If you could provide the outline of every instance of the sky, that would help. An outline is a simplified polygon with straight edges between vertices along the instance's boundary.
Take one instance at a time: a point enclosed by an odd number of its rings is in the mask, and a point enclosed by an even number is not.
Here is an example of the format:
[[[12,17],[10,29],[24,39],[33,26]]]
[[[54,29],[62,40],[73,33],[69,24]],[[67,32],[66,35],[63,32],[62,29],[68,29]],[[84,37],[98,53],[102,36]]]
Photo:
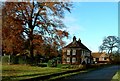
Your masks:
[[[92,52],[96,52],[99,51],[99,47],[102,43],[103,39],[108,36],[118,36],[118,3],[116,2],[74,2],[73,5],[73,9],[72,7],[71,13],[67,12],[65,14],[65,19],[63,20],[66,26],[67,26],[66,30],[70,33],[70,35],[69,39],[64,40],[66,41],[66,45],[70,43],[71,42],[72,42],[73,35],[74,36],[76,36],[77,40],[80,38],[82,43],[88,47]]]

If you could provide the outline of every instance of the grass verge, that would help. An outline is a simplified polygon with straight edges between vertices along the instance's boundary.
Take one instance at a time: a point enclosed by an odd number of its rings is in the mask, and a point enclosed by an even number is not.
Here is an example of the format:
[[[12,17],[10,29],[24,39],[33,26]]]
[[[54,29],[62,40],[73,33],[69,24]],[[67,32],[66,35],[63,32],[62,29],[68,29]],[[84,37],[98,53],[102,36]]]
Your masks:
[[[2,76],[3,80],[16,81],[21,80],[25,81],[23,80],[35,80],[33,81],[38,80],[47,80],[45,81],[51,80],[55,80],[62,79],[66,77],[73,76],[71,75],[76,75],[80,73],[84,73],[94,70],[98,69],[103,68],[103,66],[101,67],[97,67],[89,69],[84,70],[78,69],[69,69],[67,68],[63,69],[61,68],[41,67],[26,65],[13,65],[3,64],[2,67]]]
[[[113,77],[111,81],[120,81],[120,71],[119,69]]]
[[[5,80],[10,80],[8,81],[12,80],[10,81],[15,80],[21,80],[33,78],[44,76],[50,75],[55,73],[66,72],[64,71],[74,70],[72,69],[65,69],[55,68],[51,67],[53,68],[47,67],[43,67],[45,68],[35,66],[25,65],[13,65],[3,64],[2,67],[2,79]]]

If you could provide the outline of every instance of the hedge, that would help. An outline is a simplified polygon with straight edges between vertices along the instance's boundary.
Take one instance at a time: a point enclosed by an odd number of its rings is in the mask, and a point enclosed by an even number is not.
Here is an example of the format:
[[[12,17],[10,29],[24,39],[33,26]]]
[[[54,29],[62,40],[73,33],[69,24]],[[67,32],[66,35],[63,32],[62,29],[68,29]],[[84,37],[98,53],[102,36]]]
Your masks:
[[[15,56],[11,55],[13,56],[6,55],[4,56],[2,56],[2,63],[6,63],[17,64],[26,64],[30,63],[30,58],[23,56]]]
[[[9,56],[7,55],[5,56],[1,56],[2,60],[2,63],[9,63],[10,59],[9,61]]]

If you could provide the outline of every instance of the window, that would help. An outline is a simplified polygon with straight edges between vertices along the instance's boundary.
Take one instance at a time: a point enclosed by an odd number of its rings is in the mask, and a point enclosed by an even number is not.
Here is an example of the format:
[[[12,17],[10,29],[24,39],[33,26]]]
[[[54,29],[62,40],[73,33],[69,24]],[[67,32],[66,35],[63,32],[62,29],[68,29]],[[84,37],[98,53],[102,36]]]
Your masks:
[[[90,63],[90,59],[88,59],[88,63]]]
[[[67,62],[70,62],[70,57],[67,57]]]
[[[70,50],[67,50],[67,55],[70,55]]]
[[[96,61],[96,58],[93,58],[93,61]]]
[[[76,62],[76,58],[74,56],[72,59],[72,63],[75,63]]]
[[[91,53],[87,52],[87,56],[90,56],[90,54]]]
[[[102,57],[102,60],[104,60],[104,57]]]
[[[85,56],[85,52],[86,51],[82,50],[82,55]]]
[[[107,60],[107,58],[104,58],[104,60]]]
[[[84,54],[83,53],[83,49],[82,52],[82,57]]]
[[[73,50],[72,53],[72,55],[76,55],[76,50]]]
[[[99,58],[96,58],[96,61],[99,61]]]

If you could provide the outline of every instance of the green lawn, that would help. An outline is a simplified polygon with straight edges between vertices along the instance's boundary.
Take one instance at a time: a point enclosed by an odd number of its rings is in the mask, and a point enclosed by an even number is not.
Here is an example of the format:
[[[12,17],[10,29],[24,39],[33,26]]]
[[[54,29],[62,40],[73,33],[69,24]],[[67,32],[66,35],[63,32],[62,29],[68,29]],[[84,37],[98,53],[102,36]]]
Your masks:
[[[74,69],[70,69],[66,68],[65,69],[50,67],[40,67],[27,65],[23,65],[17,64],[19,65],[14,65],[2,64],[2,77],[3,81],[10,80],[8,81],[13,81],[26,79],[38,77],[49,75],[53,74],[58,73],[64,72],[70,70],[75,70],[75,67]],[[57,76],[51,77],[50,80],[58,79],[61,78],[68,77],[72,75],[78,74],[84,72],[88,72],[88,71],[93,69],[93,70],[98,68],[92,68],[90,69],[89,69],[81,71],[74,72],[72,73],[64,74]]]
[[[49,75],[55,73],[63,72],[69,70],[73,70],[71,69],[65,69],[55,68],[51,67],[53,68],[47,67],[43,67],[45,68],[35,66],[25,65],[11,65],[3,64],[2,67],[2,74],[3,80],[19,80],[23,79],[36,77],[40,76]]]

